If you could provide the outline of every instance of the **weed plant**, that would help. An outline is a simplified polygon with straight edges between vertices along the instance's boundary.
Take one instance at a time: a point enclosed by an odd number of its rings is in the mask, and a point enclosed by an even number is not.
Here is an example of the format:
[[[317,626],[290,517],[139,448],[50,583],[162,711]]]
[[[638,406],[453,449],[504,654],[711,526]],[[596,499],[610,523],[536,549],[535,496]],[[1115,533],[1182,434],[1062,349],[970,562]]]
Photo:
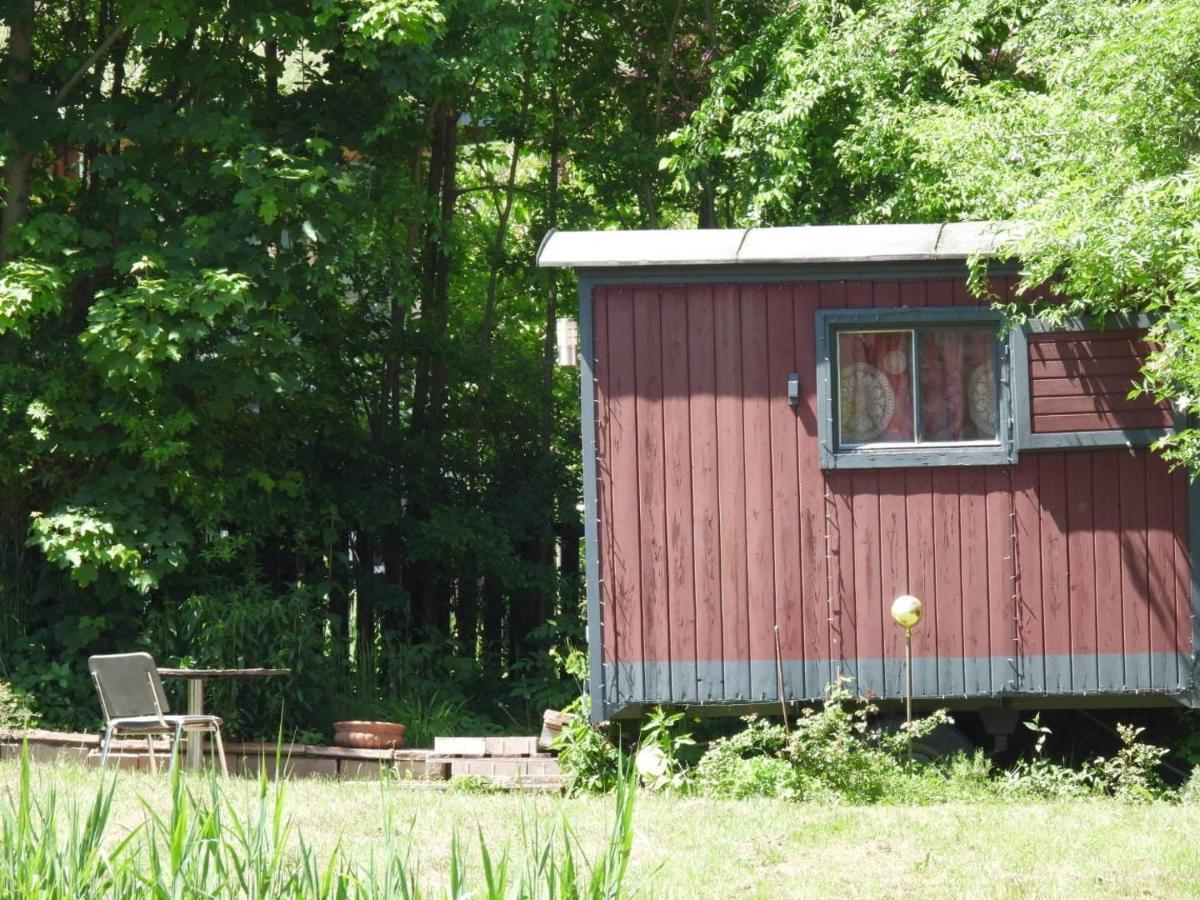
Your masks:
[[[1130,802],[1177,798],[1157,773],[1167,751],[1140,740],[1144,729],[1118,725],[1122,746],[1113,756],[1091,759],[1074,768],[1047,755],[1045,745],[1052,732],[1037,716],[1023,725],[1036,735],[1032,754],[1004,769],[996,768],[982,752],[929,762],[909,760],[909,748],[953,720],[942,710],[895,730],[879,726],[874,706],[853,697],[843,684],[834,684],[821,708],[804,708],[792,727],[754,716],[744,718],[742,731],[712,741],[694,766],[690,757],[696,742],[682,728],[683,714],[659,709],[652,711],[641,731],[636,760],[641,783],[651,790],[668,790],[726,799],[774,798],[829,803],[935,803],[990,799],[1057,800],[1107,796]],[[559,742],[560,762],[574,793],[603,792],[615,783],[619,755],[618,742],[586,720],[586,698],[580,703],[581,714],[565,728]],[[1200,783],[1193,777],[1185,796],[1200,797]]]

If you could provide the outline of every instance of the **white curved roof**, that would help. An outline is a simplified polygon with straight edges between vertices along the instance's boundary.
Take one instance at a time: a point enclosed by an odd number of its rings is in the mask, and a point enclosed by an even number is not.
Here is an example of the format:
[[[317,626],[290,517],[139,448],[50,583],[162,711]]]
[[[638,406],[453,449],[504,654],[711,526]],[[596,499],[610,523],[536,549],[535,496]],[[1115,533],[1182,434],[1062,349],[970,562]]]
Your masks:
[[[963,260],[975,255],[993,255],[1001,245],[1022,235],[1019,222],[959,222],[939,224],[843,225],[733,229],[615,231],[553,231],[547,234],[538,252],[538,266],[578,268],[771,264],[794,264]]]

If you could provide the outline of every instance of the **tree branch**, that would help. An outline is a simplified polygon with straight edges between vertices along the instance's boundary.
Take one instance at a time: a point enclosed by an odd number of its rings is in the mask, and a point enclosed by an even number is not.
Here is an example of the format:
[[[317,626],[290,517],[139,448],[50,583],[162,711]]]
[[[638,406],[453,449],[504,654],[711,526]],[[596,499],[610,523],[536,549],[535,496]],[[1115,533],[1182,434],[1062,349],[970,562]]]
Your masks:
[[[82,79],[96,64],[101,58],[107,54],[114,44],[128,30],[124,24],[113,29],[89,57],[67,80],[56,94],[52,102],[55,107],[61,106],[78,85]]]

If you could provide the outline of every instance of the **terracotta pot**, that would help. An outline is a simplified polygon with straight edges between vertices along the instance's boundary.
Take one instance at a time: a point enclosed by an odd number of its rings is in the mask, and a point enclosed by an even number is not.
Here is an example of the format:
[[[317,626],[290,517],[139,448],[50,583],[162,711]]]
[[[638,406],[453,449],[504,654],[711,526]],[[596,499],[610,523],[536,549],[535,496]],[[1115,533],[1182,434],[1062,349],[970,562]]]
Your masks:
[[[397,723],[372,721],[343,721],[334,723],[335,732],[334,743],[339,746],[363,749],[398,749],[404,746],[405,725]]]

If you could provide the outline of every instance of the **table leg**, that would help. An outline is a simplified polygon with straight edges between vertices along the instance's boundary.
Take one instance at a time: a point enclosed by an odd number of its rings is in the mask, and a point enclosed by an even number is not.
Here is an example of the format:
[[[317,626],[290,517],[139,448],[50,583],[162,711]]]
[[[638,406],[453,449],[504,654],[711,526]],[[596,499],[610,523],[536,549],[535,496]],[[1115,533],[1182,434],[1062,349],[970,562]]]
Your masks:
[[[205,733],[197,731],[188,731],[187,742],[187,765],[190,770],[197,771],[202,770],[203,760],[203,750]],[[203,715],[203,679],[195,678],[187,680],[188,688],[188,694],[187,711],[189,715]]]

